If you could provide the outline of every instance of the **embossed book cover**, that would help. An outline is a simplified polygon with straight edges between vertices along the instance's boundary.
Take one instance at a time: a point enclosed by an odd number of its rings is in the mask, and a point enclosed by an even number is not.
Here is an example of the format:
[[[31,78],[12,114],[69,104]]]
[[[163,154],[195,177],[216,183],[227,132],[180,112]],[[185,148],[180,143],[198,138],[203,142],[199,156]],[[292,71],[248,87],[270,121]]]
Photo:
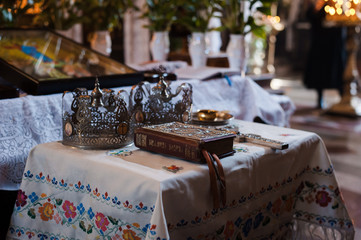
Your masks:
[[[134,141],[136,147],[154,152],[173,156],[195,162],[205,163],[205,160],[201,152],[204,149],[211,153],[217,154],[221,158],[233,154],[233,140],[236,135],[226,131],[224,131],[211,128],[206,128],[194,125],[175,122],[162,124],[138,128],[135,130]]]

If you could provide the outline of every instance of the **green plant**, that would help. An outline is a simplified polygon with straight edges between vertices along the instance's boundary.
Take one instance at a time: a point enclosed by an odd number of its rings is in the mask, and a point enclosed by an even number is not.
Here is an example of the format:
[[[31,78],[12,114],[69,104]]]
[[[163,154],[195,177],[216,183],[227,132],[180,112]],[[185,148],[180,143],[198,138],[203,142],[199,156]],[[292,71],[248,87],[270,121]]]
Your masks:
[[[149,20],[149,24],[148,24],[144,26],[154,32],[161,31],[169,31],[172,24],[176,19],[177,5],[176,5],[174,0],[146,0],[146,2],[144,8],[145,9],[141,17],[143,18],[147,18]]]
[[[220,7],[223,0],[180,0],[178,5],[182,6],[179,12],[180,14],[178,18],[178,22],[184,26],[192,32],[205,32],[210,29],[208,29],[209,20],[213,17],[215,13],[220,11]]]
[[[48,27],[52,29],[63,30],[67,30],[76,24],[82,22],[82,15],[81,8],[82,6],[81,1],[67,0],[43,0],[40,7],[41,11],[34,19],[34,23],[37,25],[40,25]]]
[[[90,31],[94,31],[105,30],[112,31],[114,28],[119,26],[121,21],[120,21],[123,17],[126,10],[130,8],[137,9],[134,5],[132,0],[83,0],[81,9],[83,10],[83,22]]]
[[[32,9],[36,3],[40,2],[40,0],[32,0],[34,1],[26,0],[28,1],[22,0],[1,0],[0,3],[0,26],[5,27],[20,27],[24,21],[24,18],[27,14],[28,10]]]
[[[234,34],[238,34],[245,35],[251,32],[257,37],[266,38],[266,32],[265,25],[256,21],[255,12],[261,13],[260,16],[265,15],[270,15],[272,3],[276,2],[278,0],[222,0],[221,7],[222,5],[222,16],[221,18],[223,26],[217,30],[222,30],[227,29],[230,33]]]

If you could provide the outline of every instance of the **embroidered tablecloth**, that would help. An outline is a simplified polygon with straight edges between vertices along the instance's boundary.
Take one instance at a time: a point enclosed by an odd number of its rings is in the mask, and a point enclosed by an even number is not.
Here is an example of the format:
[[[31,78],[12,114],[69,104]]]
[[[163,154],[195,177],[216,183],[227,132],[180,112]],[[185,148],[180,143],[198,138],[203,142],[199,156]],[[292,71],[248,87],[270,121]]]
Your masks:
[[[54,94],[43,96],[28,96],[19,98],[0,100],[0,190],[18,190],[27,157],[31,148],[38,144],[54,141],[62,140],[61,120],[62,108],[62,94]],[[236,118],[244,120],[251,121],[257,116],[270,124],[281,126],[288,126],[289,119],[295,108],[293,104],[287,96],[274,96],[270,95],[250,79],[234,76],[232,79],[233,85],[229,86],[225,79],[217,79],[209,81],[190,80],[188,81],[176,81],[171,84],[172,90],[175,91],[175,87],[185,82],[189,82],[193,87],[193,94],[194,110],[208,108],[219,110],[229,110]],[[125,90],[129,92],[130,87],[124,87]],[[122,88],[114,88],[116,92]]]
[[[8,234],[8,239],[195,239],[353,239],[354,230],[340,193],[329,157],[322,140],[314,133],[243,121],[235,120],[231,123],[237,125],[242,133],[256,133],[262,136],[289,143],[289,148],[285,150],[276,150],[249,143],[234,143],[235,155],[221,159],[226,177],[227,197],[226,205],[213,210],[208,169],[206,165],[193,163],[174,158],[137,149],[133,146],[115,150],[83,150],[65,146],[58,142],[41,144],[31,149],[14,209]]]

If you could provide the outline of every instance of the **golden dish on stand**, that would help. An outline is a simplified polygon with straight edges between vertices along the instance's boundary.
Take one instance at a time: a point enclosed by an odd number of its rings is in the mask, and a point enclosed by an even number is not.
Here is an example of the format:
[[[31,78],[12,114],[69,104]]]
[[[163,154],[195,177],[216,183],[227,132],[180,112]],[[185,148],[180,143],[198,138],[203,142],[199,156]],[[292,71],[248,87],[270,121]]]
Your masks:
[[[220,111],[208,109],[204,109],[196,111],[192,115],[192,123],[194,124],[207,125],[223,125],[228,124],[230,120],[234,118],[232,114],[231,114],[227,111]]]

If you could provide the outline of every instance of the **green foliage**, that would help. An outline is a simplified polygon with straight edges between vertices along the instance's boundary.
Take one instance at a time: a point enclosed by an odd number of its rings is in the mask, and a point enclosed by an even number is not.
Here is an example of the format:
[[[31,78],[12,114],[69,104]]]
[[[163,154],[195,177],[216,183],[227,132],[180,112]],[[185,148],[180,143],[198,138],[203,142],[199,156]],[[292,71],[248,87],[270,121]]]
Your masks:
[[[157,31],[169,31],[171,25],[176,19],[177,5],[176,5],[174,0],[146,0],[146,5],[145,3],[144,9],[145,9],[141,17],[143,18],[147,18],[149,20],[149,24],[145,25],[144,27],[148,28],[152,31],[156,32]]]
[[[39,26],[43,26],[58,30],[65,30],[69,29],[76,24],[82,22],[81,11],[81,1],[67,0],[43,0],[40,7],[41,11],[39,15],[34,18],[34,23]]]
[[[222,0],[221,7],[222,5],[222,22],[223,26],[217,30],[222,30],[227,29],[233,34],[238,34],[245,35],[251,32],[258,37],[265,38],[266,36],[266,31],[265,26],[261,24],[257,24],[254,15],[255,11],[261,13],[265,15],[270,15],[272,3],[277,2],[277,0]]]
[[[41,11],[39,15],[34,18],[34,23],[39,26],[43,26],[58,30],[66,30],[70,28],[76,24],[81,22],[82,19],[81,14],[81,1],[67,0],[43,0],[40,7]]]
[[[222,0],[179,0],[178,2],[181,7],[179,13],[178,21],[177,22],[181,24],[185,27],[192,32],[205,32],[210,29],[208,29],[208,25],[210,20],[214,15],[217,12],[221,11],[221,6]]]
[[[83,11],[83,17],[82,21],[91,31],[106,30],[112,31],[114,27],[119,26],[120,22],[124,15],[125,11],[129,8],[138,9],[134,5],[132,0],[82,0],[81,3],[81,8]]]
[[[35,209],[34,208],[30,208],[28,211],[28,213],[27,213],[30,218],[35,219],[36,218]]]
[[[39,3],[41,1],[39,0],[26,0],[28,1],[22,0],[0,0],[0,27],[21,27],[22,21],[28,10],[33,8],[35,3]]]
[[[56,203],[59,207],[62,203],[64,201],[61,199],[56,199]]]

